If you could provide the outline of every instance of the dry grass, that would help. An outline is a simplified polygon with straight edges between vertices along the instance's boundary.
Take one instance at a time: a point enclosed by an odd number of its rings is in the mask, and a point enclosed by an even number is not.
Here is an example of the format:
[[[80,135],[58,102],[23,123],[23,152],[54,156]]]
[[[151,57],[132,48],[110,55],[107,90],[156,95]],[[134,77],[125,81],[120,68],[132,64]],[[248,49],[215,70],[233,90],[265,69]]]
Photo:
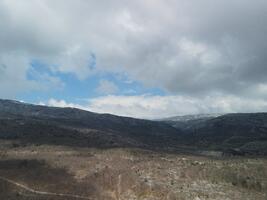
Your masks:
[[[136,149],[110,149],[104,150],[84,148],[75,148],[60,146],[54,146],[44,145],[36,146],[14,145],[14,142],[0,141],[0,175],[25,184],[35,189],[53,192],[63,192],[86,196],[101,200],[169,200],[219,200],[223,199],[234,200],[265,200],[267,188],[267,160],[264,158],[237,158],[225,159],[177,154],[158,153]],[[42,196],[29,197],[30,194],[6,183],[0,180],[0,199],[49,199]]]

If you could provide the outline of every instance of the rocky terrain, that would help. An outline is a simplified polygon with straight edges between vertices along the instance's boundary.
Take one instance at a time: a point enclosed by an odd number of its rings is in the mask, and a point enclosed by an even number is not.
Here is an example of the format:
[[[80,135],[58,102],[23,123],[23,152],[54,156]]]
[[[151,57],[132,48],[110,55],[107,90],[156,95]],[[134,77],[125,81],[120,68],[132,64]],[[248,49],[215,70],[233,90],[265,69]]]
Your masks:
[[[201,156],[196,156],[185,154],[178,154],[160,153],[146,150],[131,148],[118,148],[101,150],[93,148],[57,146],[53,145],[26,145],[13,141],[1,140],[0,175],[0,199],[16,199],[20,200],[37,199],[53,199],[57,200],[66,199],[123,200],[219,200],[223,199],[232,200],[265,200],[267,188],[267,160],[264,158],[248,158],[244,157],[228,158],[221,158]]]

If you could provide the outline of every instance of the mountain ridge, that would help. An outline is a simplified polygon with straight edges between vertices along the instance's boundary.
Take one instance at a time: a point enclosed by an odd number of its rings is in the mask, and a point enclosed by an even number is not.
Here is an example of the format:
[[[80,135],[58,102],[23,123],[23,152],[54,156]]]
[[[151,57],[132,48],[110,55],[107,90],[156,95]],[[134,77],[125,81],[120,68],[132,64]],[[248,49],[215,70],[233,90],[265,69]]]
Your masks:
[[[100,114],[73,108],[65,108],[51,107],[36,105],[15,102],[11,100],[0,100],[0,137],[9,138],[21,138],[29,140],[34,138],[41,142],[41,137],[43,141],[53,140],[55,137],[59,143],[65,139],[68,135],[69,144],[76,137],[75,145],[83,144],[86,140],[89,145],[94,144],[95,147],[116,147],[124,146],[141,147],[151,147],[156,148],[160,147],[161,142],[164,147],[175,146],[175,141],[179,140],[180,131],[177,129],[165,123],[148,120],[124,117],[108,114]]]
[[[157,150],[185,151],[190,150],[190,152],[206,150],[211,151],[222,151],[230,154],[247,155],[267,155],[267,113],[234,113],[219,115],[204,115],[179,117],[174,120],[157,121],[118,116],[109,114],[103,114],[95,113],[74,108],[65,108],[51,107],[28,104],[10,100],[0,100],[0,139],[13,139],[40,144],[45,143],[54,143],[62,145],[81,146],[100,148],[129,147],[138,148],[143,148]]]

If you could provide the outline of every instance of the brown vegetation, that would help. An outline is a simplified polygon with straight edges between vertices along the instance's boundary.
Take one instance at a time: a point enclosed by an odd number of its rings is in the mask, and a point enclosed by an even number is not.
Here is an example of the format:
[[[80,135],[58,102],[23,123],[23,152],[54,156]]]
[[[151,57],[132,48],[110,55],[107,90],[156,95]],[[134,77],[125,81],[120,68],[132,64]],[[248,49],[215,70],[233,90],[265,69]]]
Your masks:
[[[266,200],[267,182],[267,160],[264,158],[222,158],[176,154],[158,153],[137,149],[117,148],[109,149],[81,148],[47,145],[22,145],[15,141],[1,141],[0,168],[0,176],[19,183],[38,191],[82,196],[98,200],[146,200],[208,200],[225,199],[242,200],[246,199],[257,200]],[[20,200],[37,199],[37,200],[48,199],[58,200],[65,199],[78,199],[74,197],[51,196],[43,194],[36,194],[19,187],[4,180],[0,180],[0,199]]]

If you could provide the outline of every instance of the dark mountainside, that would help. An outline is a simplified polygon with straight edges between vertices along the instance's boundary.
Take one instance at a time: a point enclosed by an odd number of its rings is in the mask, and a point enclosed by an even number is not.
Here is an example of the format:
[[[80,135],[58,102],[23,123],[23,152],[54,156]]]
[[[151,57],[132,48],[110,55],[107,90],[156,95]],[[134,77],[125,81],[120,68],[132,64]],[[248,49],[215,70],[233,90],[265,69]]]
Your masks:
[[[267,155],[267,113],[230,114],[220,115],[207,115],[189,116],[166,119],[162,121],[153,121],[123,117],[107,114],[99,114],[72,108],[61,108],[32,105],[9,100],[0,100],[0,139],[16,139],[25,142],[40,144],[53,144],[102,148],[121,147],[134,147],[159,150],[170,150],[174,151],[189,150],[211,150],[222,151],[227,154],[236,155]]]
[[[215,116],[210,115],[188,116],[176,118],[172,118],[164,121],[172,126],[180,129],[183,133],[182,140],[185,144],[190,146],[194,146],[198,149],[218,150],[223,151],[227,154],[242,155],[267,155],[267,113],[238,113],[234,114],[226,114],[219,116],[215,115]]]
[[[178,142],[180,135],[180,131],[165,123],[117,116],[108,114],[99,114],[72,108],[62,108],[50,107],[26,104],[15,101],[7,100],[0,100],[0,137],[7,139],[18,139],[31,142],[44,143],[54,143],[66,145],[96,147],[102,148],[113,147],[135,147],[158,148],[165,148],[174,147]]]
[[[189,131],[192,129],[196,129],[201,126],[207,121],[210,119],[212,119],[224,115],[222,114],[199,114],[197,115],[188,115],[171,117],[157,120],[157,121],[161,121],[171,125],[172,126],[178,129],[180,129],[184,131],[185,132]]]

